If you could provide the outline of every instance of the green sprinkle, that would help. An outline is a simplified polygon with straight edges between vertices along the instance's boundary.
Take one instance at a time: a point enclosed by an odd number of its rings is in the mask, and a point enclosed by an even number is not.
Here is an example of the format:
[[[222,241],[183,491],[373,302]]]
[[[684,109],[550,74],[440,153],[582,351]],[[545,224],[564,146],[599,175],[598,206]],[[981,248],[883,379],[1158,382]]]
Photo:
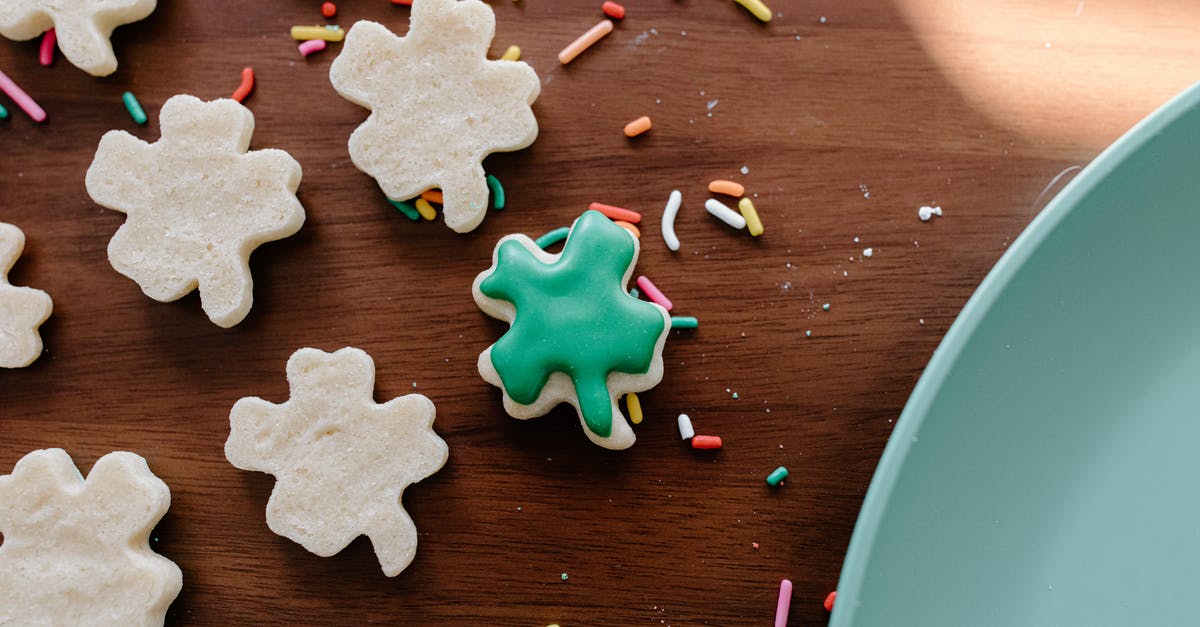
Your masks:
[[[685,316],[671,316],[671,328],[676,329],[693,329],[698,328],[699,323],[697,317]]]
[[[772,471],[767,477],[766,482],[767,484],[773,487],[777,486],[785,480],[789,474],[788,468],[781,466]]]
[[[122,96],[124,104],[132,118],[137,124],[142,125],[147,124],[147,117],[142,107],[132,92],[125,91]]]
[[[2,105],[0,105],[0,119],[7,119],[9,115],[7,109]]]
[[[389,198],[388,200],[394,207],[405,215],[411,220],[418,221],[422,218],[414,206],[407,202],[393,200]]]
[[[535,244],[541,248],[545,249],[567,238],[570,230],[569,227],[560,227],[546,233],[535,240]]]
[[[636,299],[640,298],[640,293],[636,287],[632,288],[631,287],[629,292],[630,296]]]
[[[812,334],[811,330],[805,330],[805,336],[807,337],[811,337],[812,335]]]
[[[487,184],[492,194],[492,205],[494,210],[503,210],[505,207],[505,192],[498,178],[493,175],[489,174],[486,177]]]
[[[563,581],[567,581],[568,579],[568,574],[565,572],[564,571],[561,575],[561,580]]]
[[[831,307],[830,303],[824,303],[822,306],[823,311],[827,311],[826,312],[830,311]]]

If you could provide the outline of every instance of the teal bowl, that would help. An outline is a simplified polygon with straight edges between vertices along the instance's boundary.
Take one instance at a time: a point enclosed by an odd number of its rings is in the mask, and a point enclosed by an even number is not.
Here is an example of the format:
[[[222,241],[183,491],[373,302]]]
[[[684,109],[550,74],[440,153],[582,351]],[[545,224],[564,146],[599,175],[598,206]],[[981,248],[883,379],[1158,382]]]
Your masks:
[[[980,285],[937,349],[901,415],[868,491],[844,564],[831,626],[1060,626],[1200,625],[1200,310],[1200,87],[1198,83],[1145,119],[1088,165],[1033,221]]]

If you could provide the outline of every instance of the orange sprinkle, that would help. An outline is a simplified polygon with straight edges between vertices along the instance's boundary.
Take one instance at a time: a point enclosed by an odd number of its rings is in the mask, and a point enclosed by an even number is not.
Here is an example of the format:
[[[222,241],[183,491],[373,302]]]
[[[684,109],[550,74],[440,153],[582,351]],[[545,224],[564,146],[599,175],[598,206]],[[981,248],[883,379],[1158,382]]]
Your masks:
[[[614,220],[613,223],[624,228],[632,233],[634,237],[640,239],[640,231],[637,227],[630,223],[623,220]]]
[[[602,5],[602,11],[609,17],[616,19],[623,19],[625,16],[625,8],[620,4],[610,1],[605,1]]]
[[[837,596],[837,592],[836,590],[829,593],[825,599],[823,604],[826,611],[832,612],[835,602]]]
[[[596,202],[591,202],[588,209],[598,211],[614,221],[618,220],[636,224],[640,223],[642,217],[640,213],[626,209]]]
[[[332,2],[324,2],[321,7],[321,11],[323,16],[327,18],[331,18],[337,15],[337,9],[336,5]]]
[[[414,0],[391,0],[393,5],[398,5],[411,6],[413,1]]]
[[[444,204],[443,194],[441,190],[431,189],[421,193],[420,197],[430,202],[440,204]]]
[[[232,99],[240,103],[250,94],[253,89],[255,81],[254,71],[251,67],[247,67],[242,70],[242,82],[232,95]]]
[[[611,21],[606,19],[598,23],[562,50],[558,55],[558,59],[561,64],[565,65],[569,63],[580,54],[608,34],[612,32],[614,26]]]
[[[628,123],[624,128],[624,133],[626,136],[631,138],[639,135],[651,129],[652,125],[651,119],[647,116],[642,116]]]
[[[704,450],[718,449],[722,448],[722,441],[719,436],[695,435],[692,439],[692,447],[695,449],[706,449]]]
[[[735,182],[727,180],[714,180],[709,183],[708,188],[710,192],[741,198],[745,192],[744,186]]]

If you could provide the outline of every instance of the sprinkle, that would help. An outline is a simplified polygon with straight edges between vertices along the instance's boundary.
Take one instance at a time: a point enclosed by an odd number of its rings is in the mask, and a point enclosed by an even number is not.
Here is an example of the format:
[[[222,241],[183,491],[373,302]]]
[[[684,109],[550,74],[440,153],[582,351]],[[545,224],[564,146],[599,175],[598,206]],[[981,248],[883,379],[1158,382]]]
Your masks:
[[[0,105],[0,119],[7,119],[9,116],[8,110],[2,105]]]
[[[631,422],[636,425],[641,423],[643,419],[643,413],[638,396],[635,393],[631,392],[626,395],[626,402]]]
[[[837,594],[836,590],[829,593],[825,599],[823,603],[824,609],[828,612],[832,612],[836,600]]]
[[[727,180],[714,180],[709,183],[708,188],[711,193],[722,194],[735,197],[740,197],[744,195],[745,191],[744,186],[735,182]]]
[[[558,59],[561,64],[565,65],[569,63],[580,54],[613,30],[613,23],[608,19],[602,20],[566,47],[558,54]]]
[[[247,67],[242,70],[242,82],[232,95],[232,98],[240,103],[250,94],[254,87],[255,81],[254,71],[251,67]]]
[[[761,21],[765,23],[770,22],[773,16],[771,10],[760,0],[733,0],[745,8]]]
[[[780,583],[779,595],[778,599],[775,619],[774,623],[775,627],[786,627],[790,607],[792,592],[792,582],[787,579],[783,579]]]
[[[738,208],[746,222],[750,235],[757,237],[763,233],[763,226],[750,197],[743,197],[738,204]]]
[[[671,329],[693,329],[698,328],[699,323],[697,317],[685,316],[671,316]]]
[[[723,443],[719,436],[697,435],[692,437],[691,441],[693,449],[706,450],[713,450],[722,448]]]
[[[405,215],[411,220],[415,221],[420,220],[420,213],[410,204],[406,202],[389,199],[388,200],[394,207]]]
[[[604,1],[601,7],[604,14],[614,19],[623,19],[625,16],[625,8],[620,4],[610,1]]]
[[[830,311],[831,307],[830,303],[824,303],[822,306],[822,310],[827,312]]]
[[[424,197],[416,198],[415,206],[421,217],[428,221],[433,221],[436,217],[436,211]]]
[[[636,238],[640,239],[640,230],[634,225],[626,221],[622,220],[613,220],[614,224],[620,226],[628,231]]]
[[[486,177],[487,184],[491,192],[493,209],[502,211],[505,207],[505,192],[498,178],[493,175],[489,174]]]
[[[928,221],[934,216],[943,216],[941,206],[921,206],[918,210],[918,216],[923,221]]]
[[[629,293],[631,297],[636,299],[640,298],[640,294],[637,288],[630,288],[630,289]]]
[[[687,440],[693,438],[695,434],[690,418],[687,414],[680,414],[677,419],[678,429],[682,440]]]
[[[662,232],[663,238],[669,249],[677,252],[680,248],[680,243],[674,229],[674,224],[682,199],[681,193],[677,190],[673,190],[670,194],[662,218]]]
[[[293,26],[290,30],[290,34],[293,39],[304,41],[316,39],[320,39],[332,42],[339,42],[344,39],[345,33],[341,28],[335,25],[329,25],[325,26]]]
[[[665,310],[670,311],[673,307],[672,303],[646,276],[642,275],[635,280],[637,285],[650,301],[662,306]]]
[[[570,229],[564,226],[548,232],[544,234],[535,240],[535,244],[541,248],[545,249],[565,239],[569,233]]]
[[[441,190],[431,189],[421,193],[420,197],[431,203],[444,204],[443,194]]]
[[[589,210],[597,211],[603,214],[610,219],[615,221],[620,220],[635,224],[639,224],[642,218],[641,213],[619,207],[604,204],[596,202],[589,203]]]
[[[705,203],[705,207],[708,212],[735,229],[742,229],[747,226],[746,219],[741,215],[719,201],[712,199],[708,199]]]
[[[561,575],[561,580],[563,581],[567,581],[568,579],[568,574],[565,572],[564,571]]]
[[[642,134],[650,130],[652,126],[651,119],[647,116],[642,116],[626,124],[623,130],[626,137],[632,138]]]
[[[31,118],[36,122],[43,122],[46,118],[46,113],[31,97],[18,86],[6,75],[0,70],[0,90],[6,94]]]
[[[301,54],[306,57],[313,53],[325,50],[327,46],[326,40],[316,39],[305,41],[298,45],[298,49]]]
[[[867,258],[868,258],[872,257],[874,252],[873,248],[869,247],[864,249],[863,248],[862,255]]]
[[[510,45],[505,52],[500,58],[500,60],[507,61],[518,61],[521,56],[521,48],[515,45]]]
[[[788,468],[781,466],[770,473],[766,478],[766,483],[773,487],[780,485],[785,480],[789,474]]]
[[[758,550],[759,548],[759,543],[755,542],[752,542],[752,545],[753,549]]]
[[[54,53],[56,46],[56,32],[53,27],[45,32],[41,41],[39,51],[39,63],[43,66],[48,67],[52,65],[54,58]]]
[[[142,107],[132,92],[127,91],[122,94],[122,98],[125,106],[132,118],[137,124],[142,125],[147,124],[147,117]]]
[[[811,330],[805,330],[805,336],[807,337],[811,337],[812,335],[812,334]]]
[[[413,1],[414,0],[391,0],[392,4],[395,5],[411,6]]]
[[[336,16],[337,12],[337,6],[332,2],[324,2],[321,6],[321,12],[324,17],[329,18]]]

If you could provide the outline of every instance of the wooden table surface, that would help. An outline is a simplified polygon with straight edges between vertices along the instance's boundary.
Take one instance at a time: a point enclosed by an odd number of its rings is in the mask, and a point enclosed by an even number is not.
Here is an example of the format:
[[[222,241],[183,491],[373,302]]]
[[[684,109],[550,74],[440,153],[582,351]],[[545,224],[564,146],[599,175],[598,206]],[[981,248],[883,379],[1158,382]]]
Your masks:
[[[14,107],[0,126],[0,220],[23,228],[28,246],[10,278],[52,294],[55,314],[42,328],[46,353],[30,368],[0,372],[0,473],[34,448],[64,447],[84,471],[113,449],[139,452],[172,490],[172,507],[154,533],[156,550],[181,566],[185,587],[168,614],[170,624],[246,624],[763,625],[772,620],[780,578],[795,582],[791,625],[821,624],[862,499],[895,420],[934,348],[978,282],[1039,209],[1038,195],[1063,168],[1086,163],[1137,120],[1200,76],[1195,3],[1059,2],[773,0],[776,19],[765,26],[724,0],[628,0],[629,15],[606,40],[564,68],[554,58],[560,48],[599,19],[598,0],[493,0],[498,22],[493,57],[515,42],[542,79],[538,141],[527,151],[490,156],[485,166],[506,184],[510,204],[469,235],[402,217],[349,161],[345,140],[367,112],[334,94],[327,73],[340,45],[304,60],[286,31],[293,24],[321,23],[317,0],[273,2],[165,0],[148,20],[118,29],[114,39],[121,66],[111,78],[94,79],[60,59],[49,69],[37,65],[37,42],[0,42],[0,67],[44,105],[50,120],[36,125]],[[525,423],[506,417],[497,391],[476,374],[476,357],[507,328],[479,312],[470,295],[472,277],[488,266],[495,241],[508,232],[539,234],[570,222],[592,200],[646,212],[640,266],[701,328],[670,333],[664,381],[641,397],[647,415],[633,449],[612,453],[588,443],[569,407]],[[284,148],[302,164],[306,226],[293,238],[263,246],[252,258],[256,302],[246,321],[226,331],[207,321],[194,294],[170,305],[153,302],[107,264],[106,244],[125,216],[96,206],[82,180],[101,134],[116,127],[155,141],[159,106],[173,94],[228,98],[246,64],[256,69],[254,148]],[[273,478],[232,468],[223,455],[230,406],[243,395],[286,401],[285,361],[295,349],[363,348],[377,361],[377,400],[419,391],[437,403],[436,429],[450,446],[449,463],[403,498],[421,534],[417,558],[400,577],[385,578],[364,537],[333,558],[319,558],[268,530],[263,515]],[[741,181],[753,195],[767,229],[759,239],[733,231],[703,212],[706,182],[716,177]],[[404,33],[409,9],[380,0],[344,0],[337,22],[374,19]],[[683,191],[678,254],[664,247],[656,225],[671,189]],[[689,413],[700,432],[724,437],[720,452],[694,452],[678,439],[674,416]],[[145,128],[134,126],[119,99],[134,90],[152,119]],[[644,113],[655,120],[651,133],[630,142],[620,127]],[[779,464],[792,471],[784,487],[769,489],[762,479]],[[916,208],[935,202],[945,216],[921,223]]]

